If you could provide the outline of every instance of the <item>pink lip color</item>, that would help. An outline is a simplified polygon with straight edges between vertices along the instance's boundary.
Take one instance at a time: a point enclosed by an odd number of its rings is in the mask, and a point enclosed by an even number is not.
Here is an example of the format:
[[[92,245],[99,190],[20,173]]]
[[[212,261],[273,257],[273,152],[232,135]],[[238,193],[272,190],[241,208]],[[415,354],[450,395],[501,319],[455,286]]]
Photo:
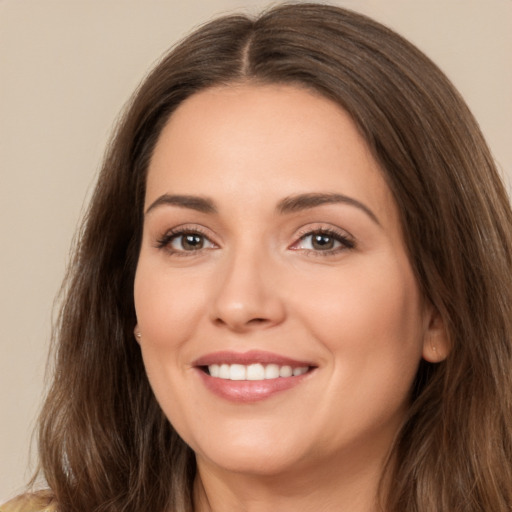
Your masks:
[[[254,350],[243,353],[239,353],[230,351],[222,351],[216,352],[202,356],[192,363],[193,366],[206,366],[214,364],[241,364],[246,365],[258,363],[265,365],[268,364],[276,364],[280,366],[288,365],[294,367],[314,366],[311,362],[305,361],[301,361],[269,352]]]
[[[218,396],[230,401],[242,403],[247,403],[259,401],[269,398],[280,392],[291,389],[301,383],[311,372],[299,376],[283,377],[272,379],[253,381],[234,381],[213,377],[204,372],[200,367],[216,364],[242,364],[246,365],[258,363],[263,364],[276,364],[280,366],[288,365],[294,367],[313,366],[309,363],[267,352],[257,351],[251,351],[243,353],[227,352],[228,351],[209,354],[201,357],[193,363],[205,387]]]
[[[218,396],[225,399],[236,402],[247,403],[259,401],[266,399],[280,392],[293,388],[309,376],[309,372],[303,375],[297,376],[255,381],[235,381],[212,377],[201,370],[197,369],[199,376],[206,387],[212,392]]]

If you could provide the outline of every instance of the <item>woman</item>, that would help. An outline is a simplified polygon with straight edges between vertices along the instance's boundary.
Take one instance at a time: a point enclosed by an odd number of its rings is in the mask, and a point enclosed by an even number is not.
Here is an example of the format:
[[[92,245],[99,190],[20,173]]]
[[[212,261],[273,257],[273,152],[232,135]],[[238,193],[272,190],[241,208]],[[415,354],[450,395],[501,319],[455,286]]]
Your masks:
[[[389,511],[506,511],[512,506],[510,365],[512,217],[508,200],[476,122],[448,80],[425,56],[397,35],[365,17],[330,6],[304,4],[277,7],[255,20],[233,15],[205,25],[177,46],[141,85],[117,130],[90,206],[67,279],[56,344],[55,379],[40,420],[41,469],[50,490],[16,505],[20,510],[99,511],[313,510]]]

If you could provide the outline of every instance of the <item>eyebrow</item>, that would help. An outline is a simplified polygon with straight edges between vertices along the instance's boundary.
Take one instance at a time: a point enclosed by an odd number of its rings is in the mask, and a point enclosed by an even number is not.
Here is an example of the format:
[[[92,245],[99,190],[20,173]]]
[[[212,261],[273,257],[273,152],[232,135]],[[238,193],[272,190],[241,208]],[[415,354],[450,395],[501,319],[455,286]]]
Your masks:
[[[356,207],[365,213],[372,220],[380,226],[380,223],[377,217],[366,205],[355,199],[344,195],[332,193],[307,193],[287,197],[281,200],[277,205],[276,210],[281,214],[287,214],[305,210],[328,204],[337,204],[341,203]],[[211,199],[199,196],[187,195],[179,195],[163,194],[154,201],[147,209],[145,214],[162,205],[167,205],[190,209],[207,214],[213,214],[218,213],[214,203]]]
[[[333,193],[306,193],[285,198],[278,203],[277,209],[280,213],[285,214],[309,209],[328,204],[337,204],[341,203],[356,207],[364,212],[373,221],[380,226],[380,223],[377,217],[369,207],[355,199],[344,195]]]
[[[158,206],[165,205],[178,206],[178,207],[191,209],[202,213],[211,214],[218,212],[212,200],[200,196],[184,195],[176,195],[164,194],[156,199],[146,210],[145,214],[147,214]]]

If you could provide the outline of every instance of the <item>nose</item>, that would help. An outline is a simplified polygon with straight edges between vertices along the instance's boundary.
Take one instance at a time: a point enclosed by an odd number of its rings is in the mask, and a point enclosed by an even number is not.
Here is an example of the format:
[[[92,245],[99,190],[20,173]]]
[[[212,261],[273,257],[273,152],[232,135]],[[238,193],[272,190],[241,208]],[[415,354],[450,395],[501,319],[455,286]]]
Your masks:
[[[248,252],[238,253],[228,260],[223,262],[224,267],[220,269],[216,277],[215,295],[213,299],[211,315],[213,322],[219,326],[223,326],[233,331],[240,332],[267,328],[280,324],[286,316],[286,310],[283,295],[277,281],[278,271],[270,256]]]

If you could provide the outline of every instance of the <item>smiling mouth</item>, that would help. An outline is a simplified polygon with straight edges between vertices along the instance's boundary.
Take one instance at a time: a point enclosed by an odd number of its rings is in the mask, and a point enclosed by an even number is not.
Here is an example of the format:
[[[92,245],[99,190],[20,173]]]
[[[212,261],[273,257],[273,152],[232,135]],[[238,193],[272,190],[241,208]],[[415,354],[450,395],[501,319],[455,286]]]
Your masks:
[[[224,363],[220,364],[214,364],[199,367],[207,374],[212,377],[225,380],[238,381],[253,381],[272,380],[293,377],[297,377],[306,374],[314,368],[310,366],[298,366],[294,367],[290,365],[266,364],[255,363],[246,365],[242,364],[231,364]]]
[[[282,355],[264,351],[251,350],[243,353],[231,351],[221,351],[207,354],[195,360],[192,364],[205,387],[216,395],[235,404],[260,402],[299,386],[318,370],[318,366],[310,361],[295,359]]]

